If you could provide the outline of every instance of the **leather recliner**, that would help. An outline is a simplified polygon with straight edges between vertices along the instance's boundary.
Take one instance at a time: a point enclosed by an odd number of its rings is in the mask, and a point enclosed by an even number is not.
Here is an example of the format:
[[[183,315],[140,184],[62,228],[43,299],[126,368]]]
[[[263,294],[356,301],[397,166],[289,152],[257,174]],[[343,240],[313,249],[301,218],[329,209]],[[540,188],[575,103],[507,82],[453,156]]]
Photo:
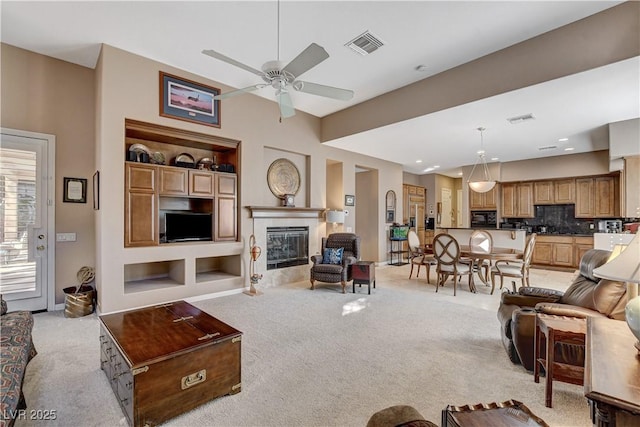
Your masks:
[[[624,309],[627,302],[625,283],[593,277],[593,270],[606,262],[611,253],[605,250],[591,249],[584,254],[580,262],[579,274],[565,292],[551,289],[536,287],[522,287],[516,292],[507,291],[502,294],[497,316],[501,326],[501,335],[503,344],[511,361],[516,364],[521,363],[529,372],[534,370],[534,347],[535,317],[537,313],[541,313],[578,318],[585,318],[589,316],[598,316],[621,320],[625,319]],[[584,366],[584,346],[561,343],[557,343],[554,352],[556,361],[578,366]],[[547,349],[542,348],[543,355]]]

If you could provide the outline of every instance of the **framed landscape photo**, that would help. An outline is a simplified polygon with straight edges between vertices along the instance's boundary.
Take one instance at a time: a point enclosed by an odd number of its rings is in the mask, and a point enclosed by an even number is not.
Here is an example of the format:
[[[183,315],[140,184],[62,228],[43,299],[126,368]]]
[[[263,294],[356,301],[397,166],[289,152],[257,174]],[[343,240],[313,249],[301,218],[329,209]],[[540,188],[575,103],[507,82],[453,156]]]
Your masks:
[[[160,85],[160,116],[187,121],[214,127],[221,128],[220,113],[220,100],[215,100],[213,97],[220,94],[220,89],[208,86],[172,75],[160,71],[159,81]]]
[[[75,178],[63,177],[63,202],[82,203],[86,203],[87,185],[87,179]]]

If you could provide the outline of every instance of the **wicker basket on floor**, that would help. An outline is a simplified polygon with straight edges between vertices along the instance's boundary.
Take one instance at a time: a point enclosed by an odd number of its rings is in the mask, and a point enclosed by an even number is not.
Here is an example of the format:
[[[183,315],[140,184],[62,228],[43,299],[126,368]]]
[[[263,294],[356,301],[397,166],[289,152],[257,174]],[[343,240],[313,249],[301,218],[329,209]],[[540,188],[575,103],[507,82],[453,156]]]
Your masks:
[[[90,267],[82,267],[77,274],[79,285],[77,286],[65,288],[63,290],[65,294],[65,308],[64,313],[65,317],[71,318],[82,317],[93,313],[95,307],[96,293],[92,286],[87,285],[94,280],[95,274],[95,270]]]

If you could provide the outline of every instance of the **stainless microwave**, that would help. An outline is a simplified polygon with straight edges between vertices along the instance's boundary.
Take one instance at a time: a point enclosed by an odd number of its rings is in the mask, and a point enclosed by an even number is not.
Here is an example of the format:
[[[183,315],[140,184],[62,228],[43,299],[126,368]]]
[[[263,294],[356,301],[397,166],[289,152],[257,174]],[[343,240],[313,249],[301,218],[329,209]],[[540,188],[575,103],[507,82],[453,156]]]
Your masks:
[[[497,222],[497,211],[471,211],[471,228],[496,228]]]

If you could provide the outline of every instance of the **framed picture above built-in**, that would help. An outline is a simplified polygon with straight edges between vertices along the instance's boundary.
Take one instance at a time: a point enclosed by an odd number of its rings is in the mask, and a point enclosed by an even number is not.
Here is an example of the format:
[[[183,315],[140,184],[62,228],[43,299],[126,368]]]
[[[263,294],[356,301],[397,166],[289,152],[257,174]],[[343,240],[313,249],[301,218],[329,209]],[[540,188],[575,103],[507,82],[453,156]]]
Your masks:
[[[213,98],[220,94],[220,89],[205,85],[189,80],[165,73],[160,70],[159,84],[160,82],[160,116],[168,117],[220,128],[221,127],[220,112],[220,101]]]
[[[87,185],[87,179],[75,178],[63,177],[63,202],[82,203],[86,203]]]
[[[345,195],[345,206],[355,206],[355,196],[353,195]]]

